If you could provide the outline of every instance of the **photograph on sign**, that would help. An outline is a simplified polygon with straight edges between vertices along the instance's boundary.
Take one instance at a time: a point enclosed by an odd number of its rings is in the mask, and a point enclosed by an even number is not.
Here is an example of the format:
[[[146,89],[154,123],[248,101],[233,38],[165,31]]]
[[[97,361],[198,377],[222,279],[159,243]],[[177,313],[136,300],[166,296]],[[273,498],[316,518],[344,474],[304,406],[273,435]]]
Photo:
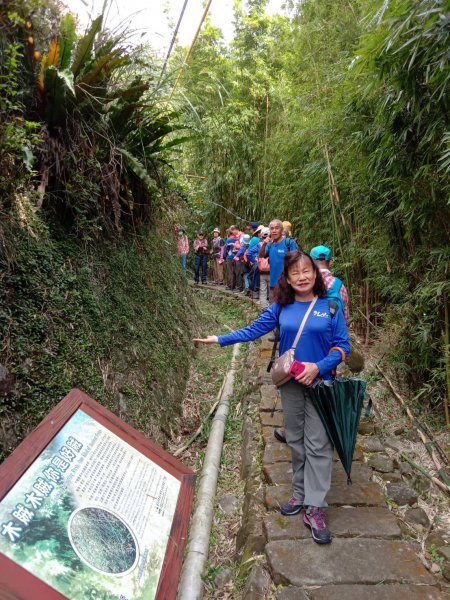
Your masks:
[[[79,408],[0,502],[0,551],[14,561],[71,600],[84,600],[93,596],[98,600],[150,600],[155,598],[181,486],[180,481]]]

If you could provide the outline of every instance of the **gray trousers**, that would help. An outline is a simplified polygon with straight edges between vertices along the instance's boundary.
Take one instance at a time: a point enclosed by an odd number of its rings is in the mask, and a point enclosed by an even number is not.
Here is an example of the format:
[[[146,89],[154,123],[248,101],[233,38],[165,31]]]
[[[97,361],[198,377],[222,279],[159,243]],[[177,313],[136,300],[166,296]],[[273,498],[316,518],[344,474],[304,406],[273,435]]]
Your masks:
[[[293,496],[305,506],[326,507],[325,497],[330,488],[333,452],[333,448],[318,414],[309,398],[308,387],[295,382],[288,382],[280,388],[286,439],[292,453],[293,487]]]

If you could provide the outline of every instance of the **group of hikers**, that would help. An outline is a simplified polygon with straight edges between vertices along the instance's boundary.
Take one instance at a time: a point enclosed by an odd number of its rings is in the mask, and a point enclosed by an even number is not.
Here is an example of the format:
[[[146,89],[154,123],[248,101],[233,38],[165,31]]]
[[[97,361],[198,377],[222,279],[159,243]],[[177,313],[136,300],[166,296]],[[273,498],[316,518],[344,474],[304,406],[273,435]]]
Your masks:
[[[288,372],[288,381],[279,387],[283,412],[284,427],[273,431],[279,441],[289,444],[292,455],[293,489],[291,498],[280,506],[281,514],[288,516],[298,515],[304,508],[303,523],[310,529],[313,540],[320,544],[329,544],[332,538],[326,523],[326,497],[331,484],[333,446],[309,395],[309,386],[319,380],[332,380],[336,368],[350,352],[347,324],[349,312],[347,291],[341,280],[331,274],[331,249],[323,245],[315,246],[310,253],[304,252],[292,236],[290,223],[275,219],[267,227],[250,222],[251,234],[241,232],[234,226],[229,229],[225,240],[220,240],[220,231],[215,229],[210,251],[202,230],[193,244],[196,255],[195,282],[199,284],[199,274],[205,259],[196,260],[212,251],[214,262],[214,284],[223,284],[223,264],[227,267],[227,288],[237,292],[259,293],[259,300],[262,310],[258,318],[242,329],[223,335],[209,335],[203,338],[194,338],[194,343],[217,344],[223,346],[252,341],[272,332],[279,341],[279,356],[293,350],[295,360],[302,365],[295,376]],[[202,283],[206,283],[206,270],[202,270]],[[244,269],[246,261],[250,266]]]

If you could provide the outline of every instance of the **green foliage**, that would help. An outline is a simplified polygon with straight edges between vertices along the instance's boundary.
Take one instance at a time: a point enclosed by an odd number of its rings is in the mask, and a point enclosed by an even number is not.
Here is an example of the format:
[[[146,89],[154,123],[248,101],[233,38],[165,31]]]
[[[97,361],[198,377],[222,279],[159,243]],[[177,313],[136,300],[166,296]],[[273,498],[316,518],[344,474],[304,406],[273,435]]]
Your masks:
[[[5,45],[2,51],[3,55],[0,64],[0,111],[1,115],[0,126],[0,187],[3,191],[2,195],[4,199],[11,195],[28,181],[29,175],[33,170],[34,154],[39,143],[39,137],[37,133],[38,123],[26,119],[20,88],[21,84],[21,68],[20,61],[22,48],[21,44],[12,42]]]

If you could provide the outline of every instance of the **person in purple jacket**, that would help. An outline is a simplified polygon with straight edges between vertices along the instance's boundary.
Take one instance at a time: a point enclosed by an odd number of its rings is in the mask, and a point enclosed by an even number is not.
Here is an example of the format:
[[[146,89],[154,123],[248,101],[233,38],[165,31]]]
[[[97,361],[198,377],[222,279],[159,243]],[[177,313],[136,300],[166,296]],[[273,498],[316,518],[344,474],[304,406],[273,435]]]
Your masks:
[[[320,544],[331,543],[331,534],[327,527],[323,508],[327,506],[325,498],[330,488],[333,448],[322,422],[309,397],[308,387],[318,379],[331,379],[333,371],[342,360],[340,351],[329,349],[339,346],[347,356],[350,350],[346,321],[340,310],[332,317],[326,294],[327,290],[317,265],[309,255],[299,251],[287,253],[284,258],[283,269],[274,292],[274,303],[247,327],[222,336],[211,335],[204,338],[193,339],[194,343],[218,343],[222,346],[255,340],[270,332],[279,324],[280,330],[280,355],[291,348],[303,318],[311,304],[315,301],[295,351],[295,359],[305,364],[303,372],[280,388],[286,439],[292,453],[293,493],[289,501],[280,506],[283,515],[296,515],[305,507],[304,524],[310,529],[314,541]]]

